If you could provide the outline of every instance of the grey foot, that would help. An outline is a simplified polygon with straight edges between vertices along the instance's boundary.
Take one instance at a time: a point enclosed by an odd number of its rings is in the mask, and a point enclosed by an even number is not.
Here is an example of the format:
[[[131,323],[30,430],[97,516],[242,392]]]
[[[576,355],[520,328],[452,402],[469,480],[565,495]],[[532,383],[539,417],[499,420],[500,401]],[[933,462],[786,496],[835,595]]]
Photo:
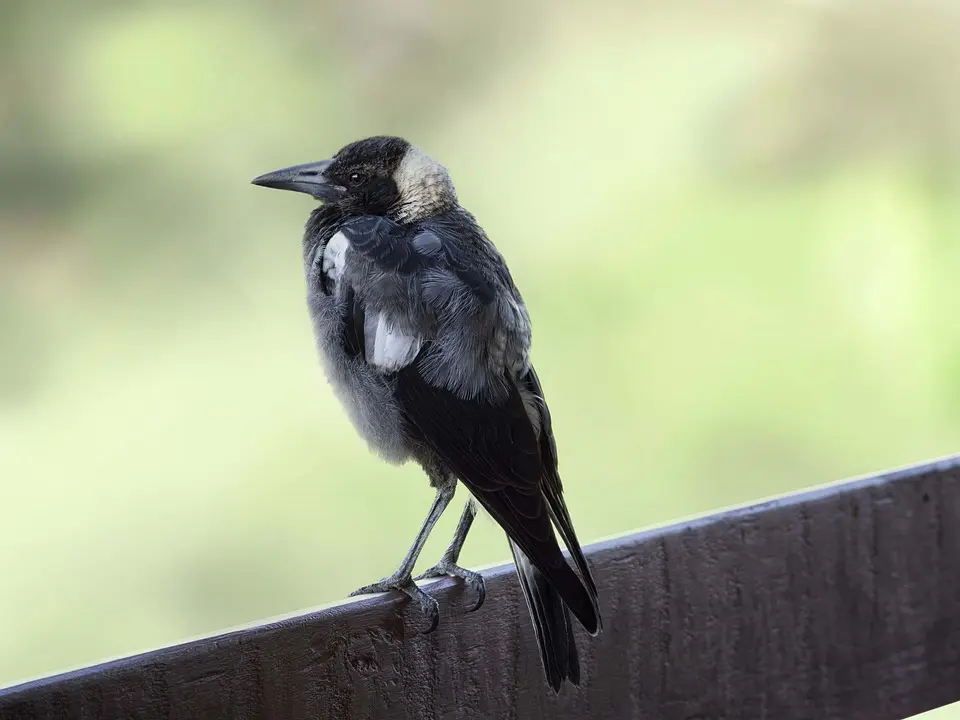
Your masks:
[[[433,567],[415,578],[415,580],[440,577],[447,575],[459,578],[476,592],[478,598],[476,604],[468,612],[474,612],[482,606],[485,600],[485,583],[482,576],[478,573],[461,567],[448,558],[444,558]]]
[[[395,590],[407,595],[418,608],[422,615],[429,619],[430,624],[423,634],[429,634],[437,628],[439,621],[439,603],[431,596],[418,587],[409,574],[404,576],[395,574],[374,583],[362,587],[349,594],[351,597],[366,594],[383,593]]]

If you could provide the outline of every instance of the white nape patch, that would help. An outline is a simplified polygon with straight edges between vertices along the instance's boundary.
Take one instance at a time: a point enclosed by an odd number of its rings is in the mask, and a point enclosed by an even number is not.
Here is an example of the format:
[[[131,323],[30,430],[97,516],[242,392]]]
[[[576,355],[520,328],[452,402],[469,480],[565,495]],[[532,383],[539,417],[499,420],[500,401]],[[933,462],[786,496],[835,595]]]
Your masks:
[[[349,245],[348,240],[342,232],[337,232],[328,242],[324,250],[322,264],[322,272],[335,281],[338,280],[343,271],[345,259],[345,252]]]
[[[444,166],[438,163],[414,146],[409,146],[393,176],[400,196],[399,206],[397,214],[400,221],[413,221],[421,219],[456,204],[457,200],[456,192],[448,172]]]
[[[409,364],[417,355],[423,342],[420,337],[403,333],[399,328],[388,320],[382,312],[377,315],[372,341],[367,332],[367,361],[372,364],[388,372],[396,371]]]

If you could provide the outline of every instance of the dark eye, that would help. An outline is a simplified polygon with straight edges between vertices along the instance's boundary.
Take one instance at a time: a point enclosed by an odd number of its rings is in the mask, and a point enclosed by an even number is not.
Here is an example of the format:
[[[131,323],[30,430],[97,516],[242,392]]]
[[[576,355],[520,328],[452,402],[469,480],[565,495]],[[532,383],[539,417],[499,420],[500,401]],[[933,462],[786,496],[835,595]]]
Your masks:
[[[361,173],[357,172],[354,172],[350,174],[348,179],[351,185],[355,185],[354,186],[362,184],[367,178]]]

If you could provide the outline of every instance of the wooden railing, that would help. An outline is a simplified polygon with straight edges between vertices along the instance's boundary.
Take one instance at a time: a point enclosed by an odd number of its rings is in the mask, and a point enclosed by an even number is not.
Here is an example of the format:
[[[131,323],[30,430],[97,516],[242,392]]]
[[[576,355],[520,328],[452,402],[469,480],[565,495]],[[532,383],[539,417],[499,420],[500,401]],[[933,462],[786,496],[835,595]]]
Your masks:
[[[838,720],[896,720],[960,699],[960,457],[828,487],[590,546],[588,553],[599,588],[606,629],[597,639],[579,635],[584,678],[580,690],[567,686],[557,697],[545,686],[528,615],[511,566],[487,571],[487,600],[480,612],[465,614],[462,587],[446,579],[435,585],[442,608],[441,626],[433,635],[420,635],[417,617],[392,595],[361,599],[319,611],[0,690],[0,720],[43,718],[230,719],[385,718],[582,718]]]

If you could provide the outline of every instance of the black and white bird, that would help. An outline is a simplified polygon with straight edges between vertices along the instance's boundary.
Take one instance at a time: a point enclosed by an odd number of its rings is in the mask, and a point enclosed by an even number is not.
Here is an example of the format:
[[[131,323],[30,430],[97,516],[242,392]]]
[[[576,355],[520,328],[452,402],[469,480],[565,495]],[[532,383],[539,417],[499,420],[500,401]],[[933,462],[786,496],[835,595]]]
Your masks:
[[[415,584],[416,579],[453,574],[477,591],[479,608],[485,594],[482,576],[457,565],[459,554],[476,512],[475,498],[506,532],[533,622],[546,677],[556,692],[565,678],[578,686],[580,671],[570,614],[593,636],[601,630],[597,588],[582,552],[563,496],[550,413],[530,358],[531,326],[527,310],[502,256],[458,198],[446,168],[400,137],[371,137],[345,146],[332,159],[286,168],[257,177],[253,184],[306,193],[323,202],[308,219],[302,244],[309,308],[322,361],[329,381],[358,432],[385,461],[398,464],[413,459],[422,466],[436,492],[429,515],[396,573],[352,594],[398,590],[409,596],[436,627],[439,617],[438,603]],[[471,492],[453,539],[439,563],[415,579],[411,575],[429,533],[453,497],[459,480]],[[554,533],[555,527],[569,550],[579,576],[566,561]]]

